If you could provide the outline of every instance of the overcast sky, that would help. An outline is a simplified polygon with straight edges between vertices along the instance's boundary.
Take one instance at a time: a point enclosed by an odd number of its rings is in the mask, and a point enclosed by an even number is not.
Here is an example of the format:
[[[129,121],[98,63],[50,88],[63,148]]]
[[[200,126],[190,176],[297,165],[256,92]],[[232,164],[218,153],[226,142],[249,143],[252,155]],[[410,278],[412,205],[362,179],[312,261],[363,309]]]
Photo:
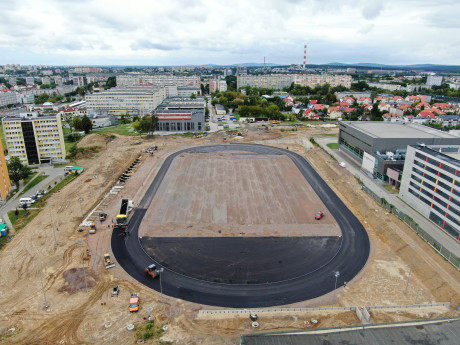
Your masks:
[[[307,63],[343,62],[347,63],[370,62],[390,64],[413,64],[417,63],[460,64],[460,0],[207,0],[20,0],[0,0],[0,65],[9,63],[55,65],[147,65],[232,64],[263,61],[265,55],[267,62],[287,64],[303,62],[303,44],[308,44]]]

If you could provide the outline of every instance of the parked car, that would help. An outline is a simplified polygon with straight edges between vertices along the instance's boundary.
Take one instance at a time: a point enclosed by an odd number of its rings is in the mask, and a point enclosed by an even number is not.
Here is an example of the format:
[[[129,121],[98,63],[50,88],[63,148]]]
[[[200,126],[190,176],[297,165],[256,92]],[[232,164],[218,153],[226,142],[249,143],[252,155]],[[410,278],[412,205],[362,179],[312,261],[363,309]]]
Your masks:
[[[113,287],[112,292],[112,297],[118,296],[119,292],[119,286],[117,285]]]
[[[38,190],[36,194],[38,197],[38,195],[42,196],[46,194],[46,191],[44,190],[39,190],[39,192]]]
[[[324,213],[321,211],[320,211],[316,213],[315,218],[317,220],[319,220],[323,218],[324,217]]]

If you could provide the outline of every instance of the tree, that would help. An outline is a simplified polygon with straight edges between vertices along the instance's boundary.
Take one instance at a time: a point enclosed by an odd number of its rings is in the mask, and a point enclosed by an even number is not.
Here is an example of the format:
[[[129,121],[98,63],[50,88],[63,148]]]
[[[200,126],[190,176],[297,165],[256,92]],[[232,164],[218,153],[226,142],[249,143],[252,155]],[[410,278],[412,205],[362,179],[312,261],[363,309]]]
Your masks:
[[[21,163],[20,159],[16,156],[12,156],[9,161],[7,165],[10,179],[15,183],[17,189],[19,189],[19,184],[20,180],[27,178],[31,173],[31,170],[29,166],[25,166]]]
[[[92,130],[93,126],[92,122],[91,121],[87,115],[83,115],[81,122],[82,130],[87,134]]]
[[[74,116],[72,121],[73,123],[73,127],[74,127],[76,131],[81,131],[83,130],[82,125],[82,121],[78,116]]]
[[[69,127],[71,133],[72,133],[73,125],[73,114],[71,113],[64,113],[63,116],[63,121],[66,122]]]
[[[196,99],[196,94],[194,93],[192,93],[190,97],[192,99]]]
[[[132,125],[135,130],[140,134],[145,133],[152,134],[158,127],[158,118],[154,115],[150,115],[152,116],[145,116],[143,117]]]
[[[117,85],[116,80],[116,76],[111,76],[107,79],[105,87],[103,88],[108,89],[114,87],[118,86]]]

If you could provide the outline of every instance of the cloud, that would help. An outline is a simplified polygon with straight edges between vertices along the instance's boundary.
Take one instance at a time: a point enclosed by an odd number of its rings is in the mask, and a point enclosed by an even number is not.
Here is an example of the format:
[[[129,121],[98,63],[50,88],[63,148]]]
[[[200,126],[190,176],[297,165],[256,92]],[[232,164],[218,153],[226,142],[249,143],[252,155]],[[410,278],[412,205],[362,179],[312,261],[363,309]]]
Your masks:
[[[135,42],[130,46],[134,50],[138,50],[151,49],[169,51],[178,49],[180,49],[174,46],[158,43],[153,43],[147,40],[143,40]]]
[[[374,0],[372,1],[368,1],[368,2],[364,7],[362,12],[364,17],[364,18],[369,20],[377,18],[380,14],[383,9],[383,2],[380,0]]]
[[[79,64],[133,63],[157,65],[180,64],[232,63],[250,61],[263,61],[264,55],[267,61],[288,64],[303,61],[303,45],[308,44],[308,61],[312,63],[327,63],[332,61],[359,62],[363,60],[384,63],[441,63],[458,64],[460,45],[454,44],[460,36],[460,25],[456,16],[460,11],[460,1],[440,0],[431,3],[421,0],[367,0],[252,0],[208,0],[180,1],[139,0],[134,4],[119,0],[70,0],[23,0],[19,1],[0,1],[0,63],[47,64],[51,61]]]

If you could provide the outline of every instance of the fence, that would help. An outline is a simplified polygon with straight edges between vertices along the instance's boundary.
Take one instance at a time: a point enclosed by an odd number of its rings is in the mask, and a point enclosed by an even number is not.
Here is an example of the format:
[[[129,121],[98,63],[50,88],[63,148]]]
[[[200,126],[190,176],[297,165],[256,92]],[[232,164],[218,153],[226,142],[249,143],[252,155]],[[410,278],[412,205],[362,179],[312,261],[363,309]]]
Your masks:
[[[393,205],[388,203],[385,199],[380,197],[369,189],[364,187],[363,186],[363,190],[367,193],[384,208],[389,212],[392,213],[405,223],[436,251],[455,267],[460,270],[460,258],[456,257],[456,255],[452,253],[435,240],[434,238],[425,231],[407,215],[398,209]]]

